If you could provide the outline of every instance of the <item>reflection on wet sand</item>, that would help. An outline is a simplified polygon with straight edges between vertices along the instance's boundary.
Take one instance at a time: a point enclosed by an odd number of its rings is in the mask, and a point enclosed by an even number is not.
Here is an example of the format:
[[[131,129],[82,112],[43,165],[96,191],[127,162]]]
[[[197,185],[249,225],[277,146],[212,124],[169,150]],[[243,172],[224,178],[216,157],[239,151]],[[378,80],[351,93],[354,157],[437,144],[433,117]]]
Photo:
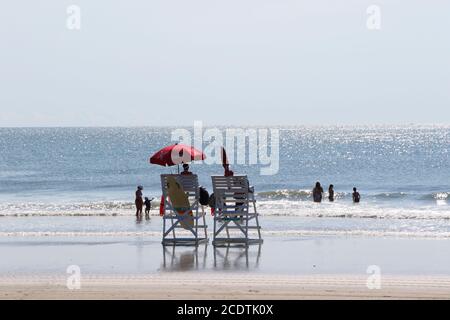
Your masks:
[[[203,246],[191,247],[183,247],[171,246],[163,245],[163,268],[172,271],[182,271],[204,269],[206,268],[207,254],[207,243]],[[201,260],[201,263],[199,263],[199,256]]]
[[[231,245],[217,246],[213,246],[213,261],[208,261],[208,244],[195,247],[163,246],[163,269],[167,271],[185,271],[210,269],[225,270],[233,270],[237,271],[241,270],[258,269],[260,260],[262,244],[249,246],[235,246]]]
[[[259,267],[259,262],[261,254],[261,250],[262,244],[251,246],[231,246],[233,245],[215,246],[214,249],[214,269],[231,270],[256,269]]]

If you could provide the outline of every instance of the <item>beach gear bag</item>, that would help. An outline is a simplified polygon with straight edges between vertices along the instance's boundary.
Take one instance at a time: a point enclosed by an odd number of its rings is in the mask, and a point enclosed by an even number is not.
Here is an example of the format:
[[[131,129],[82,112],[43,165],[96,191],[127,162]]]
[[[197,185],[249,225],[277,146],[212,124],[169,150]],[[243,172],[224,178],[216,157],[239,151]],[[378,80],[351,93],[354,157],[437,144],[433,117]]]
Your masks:
[[[204,187],[200,187],[199,190],[199,201],[201,205],[208,205],[209,203],[209,199],[210,197],[208,192]]]
[[[208,203],[208,204],[211,208],[211,215],[214,215],[215,209],[215,197],[214,193],[212,193],[209,198]]]
[[[209,197],[208,204],[211,208],[215,208],[215,196],[213,192]]]

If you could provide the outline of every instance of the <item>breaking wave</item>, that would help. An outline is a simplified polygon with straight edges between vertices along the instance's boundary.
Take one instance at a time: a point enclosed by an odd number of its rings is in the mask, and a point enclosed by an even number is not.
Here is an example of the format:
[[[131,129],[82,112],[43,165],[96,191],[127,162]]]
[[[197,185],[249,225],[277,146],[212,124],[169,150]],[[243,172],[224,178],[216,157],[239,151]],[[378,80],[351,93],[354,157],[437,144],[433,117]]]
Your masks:
[[[262,215],[271,216],[324,217],[347,218],[366,218],[421,219],[450,219],[450,201],[449,192],[439,192],[423,195],[410,194],[402,192],[386,193],[376,193],[369,195],[363,194],[363,201],[357,205],[352,204],[350,193],[336,193],[336,201],[332,203],[325,201],[320,204],[313,203],[311,191],[305,190],[296,190],[282,189],[284,190],[267,191],[257,193],[257,208]],[[135,214],[135,206],[133,202],[127,201],[92,201],[88,202],[58,203],[34,202],[26,202],[0,203],[0,217],[53,216],[131,216]],[[153,201],[150,215],[155,216],[159,215],[159,201]],[[209,215],[209,207],[204,209]]]
[[[421,200],[445,200],[449,199],[450,192],[438,192],[426,194],[422,194],[402,192],[384,192],[380,193],[366,194],[361,195],[366,199],[387,201],[390,200],[394,201],[402,199]],[[306,201],[312,199],[312,190],[278,189],[280,190],[269,191],[265,191],[257,193],[258,198],[264,200],[295,200]],[[335,192],[335,199],[340,199],[351,198],[351,192]],[[324,198],[328,198],[328,193],[324,192]]]
[[[133,202],[121,201],[96,201],[98,202],[74,203],[0,203],[0,216],[106,216],[129,215],[134,215],[135,206]],[[156,208],[159,208],[159,202],[157,203],[152,202],[152,208],[151,215],[157,215]]]

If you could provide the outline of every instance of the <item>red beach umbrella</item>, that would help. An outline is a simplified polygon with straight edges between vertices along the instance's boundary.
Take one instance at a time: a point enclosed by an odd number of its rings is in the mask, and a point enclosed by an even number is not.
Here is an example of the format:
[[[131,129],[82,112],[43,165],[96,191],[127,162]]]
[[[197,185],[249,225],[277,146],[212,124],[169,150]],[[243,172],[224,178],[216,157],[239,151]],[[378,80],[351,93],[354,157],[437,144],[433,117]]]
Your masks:
[[[196,160],[204,160],[206,157],[204,153],[194,148],[194,147],[181,144],[174,144],[176,145],[171,145],[164,148],[155,153],[150,159],[150,163],[159,165],[164,166],[169,166],[178,165],[178,173],[179,171],[179,164],[183,163],[187,163]],[[161,216],[164,215],[164,197],[161,195],[160,214]]]
[[[182,163],[187,163],[196,160],[204,160],[206,157],[204,153],[196,149],[192,146],[189,146],[181,144],[174,144],[176,145],[171,145],[164,148],[155,153],[150,159],[150,163],[159,165],[164,166],[169,166],[178,165]]]

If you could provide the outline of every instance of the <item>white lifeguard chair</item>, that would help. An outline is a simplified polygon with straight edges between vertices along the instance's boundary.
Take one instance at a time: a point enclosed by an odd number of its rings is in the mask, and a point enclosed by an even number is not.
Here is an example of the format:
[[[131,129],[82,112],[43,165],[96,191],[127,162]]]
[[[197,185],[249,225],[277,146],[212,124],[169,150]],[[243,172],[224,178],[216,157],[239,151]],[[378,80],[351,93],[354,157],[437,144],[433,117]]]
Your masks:
[[[228,246],[231,244],[240,245],[259,244],[263,242],[261,235],[261,229],[259,222],[254,193],[250,188],[247,176],[244,175],[228,176],[212,176],[212,180],[215,203],[214,218],[214,227],[213,246]],[[251,238],[251,233],[256,232],[256,238]]]
[[[197,245],[208,241],[207,228],[205,217],[205,213],[199,201],[199,187],[197,175],[161,174],[161,185],[164,204],[163,221],[163,232],[162,245]],[[182,187],[188,198],[190,206],[184,212],[180,213],[173,207],[168,193],[167,180],[169,176],[173,176]]]

